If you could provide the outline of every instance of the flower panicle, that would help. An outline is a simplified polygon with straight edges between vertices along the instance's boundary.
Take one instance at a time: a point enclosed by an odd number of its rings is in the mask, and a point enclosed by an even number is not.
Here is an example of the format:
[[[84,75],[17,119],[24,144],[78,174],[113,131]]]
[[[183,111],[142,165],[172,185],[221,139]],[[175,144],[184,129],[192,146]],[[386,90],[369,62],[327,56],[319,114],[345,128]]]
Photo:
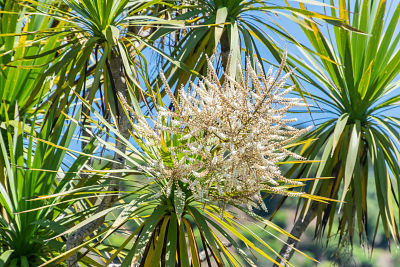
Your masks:
[[[224,82],[221,83],[213,66],[213,59],[207,59],[207,77],[203,77],[198,83],[191,83],[187,91],[182,86],[179,92],[179,100],[175,98],[163,74],[161,76],[166,92],[170,98],[174,108],[170,111],[163,108],[159,109],[158,118],[153,129],[155,135],[149,133],[150,128],[148,124],[141,127],[149,139],[167,133],[175,136],[179,141],[179,145],[168,149],[172,159],[168,164],[154,164],[154,173],[160,174],[158,178],[189,183],[192,191],[199,196],[220,201],[221,200],[242,204],[248,204],[252,201],[260,202],[262,190],[288,196],[298,196],[303,193],[288,190],[284,185],[302,185],[301,182],[283,177],[277,164],[290,157],[301,160],[301,156],[290,151],[284,147],[310,129],[298,129],[288,124],[297,120],[284,117],[290,108],[307,106],[301,99],[287,96],[294,90],[294,86],[287,86],[286,82],[292,71],[280,77],[285,67],[286,56],[284,56],[279,70],[274,74],[271,67],[265,76],[259,61],[252,64],[249,58],[242,76],[236,79],[228,73],[224,73]],[[157,160],[166,161],[160,151]]]

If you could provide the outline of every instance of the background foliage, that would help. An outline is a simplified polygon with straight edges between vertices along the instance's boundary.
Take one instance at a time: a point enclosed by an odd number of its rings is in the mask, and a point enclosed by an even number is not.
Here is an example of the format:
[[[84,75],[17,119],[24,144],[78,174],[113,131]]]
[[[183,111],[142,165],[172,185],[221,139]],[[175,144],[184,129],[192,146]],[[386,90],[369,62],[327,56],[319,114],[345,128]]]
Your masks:
[[[399,241],[399,119],[394,111],[399,106],[398,77],[400,60],[398,22],[400,14],[400,5],[397,1],[371,0],[306,1],[214,0],[181,1],[139,0],[0,0],[0,192],[0,266],[36,266],[50,260],[47,264],[60,263],[79,252],[80,265],[101,266],[105,263],[120,262],[128,266],[131,260],[144,251],[143,264],[150,266],[160,259],[162,264],[188,265],[191,258],[199,267],[201,252],[208,248],[211,254],[204,253],[206,263],[238,265],[255,260],[246,248],[251,248],[271,262],[287,258],[284,245],[279,257],[274,231],[289,237],[289,243],[298,243],[293,236],[299,237],[316,217],[315,234],[331,244],[329,248],[344,247],[344,251],[357,242],[373,244],[386,249],[392,246],[379,239]],[[313,162],[283,166],[289,178],[333,177],[328,179],[307,179],[307,193],[338,200],[329,204],[300,199],[296,211],[298,216],[291,235],[273,223],[280,224],[286,204],[265,194],[267,206],[277,210],[272,222],[266,219],[272,214],[250,213],[265,229],[249,221],[245,224],[237,218],[249,212],[239,206],[223,213],[215,203],[202,203],[192,197],[181,184],[169,195],[162,191],[165,184],[147,181],[137,168],[147,163],[153,149],[132,133],[135,119],[153,117],[156,105],[170,106],[159,72],[163,70],[169,85],[176,96],[182,83],[186,87],[189,81],[195,82],[208,71],[206,57],[218,54],[217,72],[223,82],[222,71],[229,71],[237,78],[236,65],[248,56],[252,66],[257,61],[280,65],[286,43],[290,47],[285,72],[296,67],[295,75],[289,78],[300,96],[315,107],[299,111],[317,118],[314,130],[303,137],[293,149]],[[95,221],[75,248],[66,252],[67,236],[77,233]],[[170,137],[163,146],[172,146],[174,138]],[[302,30],[301,34],[283,21]],[[235,247],[237,254],[232,253],[230,246]]]

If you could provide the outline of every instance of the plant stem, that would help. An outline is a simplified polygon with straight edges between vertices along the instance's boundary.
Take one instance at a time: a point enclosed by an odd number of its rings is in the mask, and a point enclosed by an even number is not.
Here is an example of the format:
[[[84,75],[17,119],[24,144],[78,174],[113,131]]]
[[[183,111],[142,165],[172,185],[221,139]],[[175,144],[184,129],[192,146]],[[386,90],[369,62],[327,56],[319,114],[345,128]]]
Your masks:
[[[276,258],[276,262],[280,263],[284,267],[288,261],[289,262],[293,255],[298,244],[300,238],[317,214],[317,203],[313,202],[304,217],[300,215],[295,222],[290,234],[296,238],[297,240],[289,237],[286,243],[282,248],[279,254],[281,256]],[[279,267],[279,264],[274,264],[273,267]]]
[[[223,33],[222,33],[220,41],[221,49],[222,65],[224,69],[225,73],[226,72],[230,71],[227,69],[228,67],[229,56],[231,51],[230,42],[228,35],[228,29],[224,29]]]
[[[125,80],[122,65],[122,61],[121,57],[114,53],[112,53],[110,59],[110,64],[111,72],[115,87],[116,93],[120,99],[122,98],[127,99],[129,94],[128,87]],[[91,234],[101,226],[105,220],[105,216],[103,216],[87,224],[69,235],[66,246],[67,251],[81,244],[84,239]],[[119,114],[116,114],[117,126],[120,133],[125,139],[129,139],[130,133],[129,134],[130,124],[129,120],[125,114],[123,108],[119,102],[115,104],[118,105]],[[125,165],[125,160],[122,154],[124,154],[126,150],[124,143],[116,139],[116,149],[122,152],[120,153],[114,153],[114,161],[112,165],[112,170],[121,169]],[[103,198],[96,211],[96,213],[100,212],[113,206],[118,197],[115,193],[111,193]],[[111,179],[107,191],[112,192],[119,191],[119,180],[122,176],[122,173],[117,173],[115,178]],[[72,256],[67,259],[67,267],[73,267],[78,266],[77,264],[78,258],[76,252]]]

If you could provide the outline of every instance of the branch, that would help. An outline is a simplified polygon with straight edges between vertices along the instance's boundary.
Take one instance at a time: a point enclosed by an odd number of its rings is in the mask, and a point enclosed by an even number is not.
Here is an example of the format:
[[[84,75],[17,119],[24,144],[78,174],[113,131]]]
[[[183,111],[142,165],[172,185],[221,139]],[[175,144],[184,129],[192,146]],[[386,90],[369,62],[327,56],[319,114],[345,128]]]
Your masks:
[[[123,70],[123,63],[121,57],[115,53],[112,53],[110,60],[111,77],[113,80],[116,93],[122,102],[128,103],[127,99],[129,98],[129,89],[126,82]],[[69,235],[66,246],[67,251],[81,244],[83,240],[101,226],[104,223],[105,215],[87,224]],[[121,134],[125,139],[129,139],[130,135],[129,130],[131,125],[128,118],[123,111],[124,109],[118,100],[116,104],[120,112],[116,115],[117,127]],[[113,206],[117,199],[117,195],[111,195],[105,196],[102,200],[96,211],[96,213],[100,212]],[[154,31],[154,27],[144,28],[146,27],[138,28],[133,29],[134,33],[144,38],[150,36]],[[125,158],[121,155],[115,152],[114,157],[115,163],[112,164],[112,170],[123,168],[125,164]],[[119,179],[122,175],[122,173],[117,173],[115,178],[110,181],[108,191],[119,191]],[[77,252],[67,259],[67,267],[76,267],[78,259],[77,256]],[[126,146],[116,138],[116,148],[124,154],[126,150]],[[134,50],[140,46],[140,42],[136,41],[129,51],[131,55]]]
[[[126,100],[129,94],[129,90],[124,77],[122,66],[122,60],[119,55],[112,53],[110,60],[110,65],[112,77],[115,87],[116,92],[119,98]],[[105,216],[103,216],[87,224],[69,235],[66,246],[67,251],[81,244],[84,239],[91,234],[101,226],[105,220]],[[118,101],[117,105],[120,112],[116,115],[117,127],[121,134],[125,139],[129,139],[130,133],[129,134],[130,124],[129,120],[125,115],[123,111],[124,109]],[[113,206],[118,197],[116,194],[111,194],[104,197],[101,202],[96,211],[96,213],[100,212]],[[124,157],[119,153],[114,153],[114,161],[112,165],[112,170],[124,168],[125,162]],[[122,173],[115,173],[115,179],[110,180],[110,184],[107,190],[110,191],[119,191],[119,181],[122,176]],[[77,252],[67,259],[67,267],[73,267],[77,266],[77,260],[78,262]],[[126,150],[126,146],[116,138],[116,148],[124,154]]]
[[[276,258],[276,262],[280,263],[281,266],[286,266],[286,262],[289,262],[293,255],[298,244],[300,238],[307,228],[308,226],[317,214],[317,203],[314,201],[304,217],[300,214],[297,219],[290,233],[290,234],[298,239],[298,240],[289,237],[286,243],[281,250],[278,257]],[[274,264],[273,267],[278,267],[278,264]]]

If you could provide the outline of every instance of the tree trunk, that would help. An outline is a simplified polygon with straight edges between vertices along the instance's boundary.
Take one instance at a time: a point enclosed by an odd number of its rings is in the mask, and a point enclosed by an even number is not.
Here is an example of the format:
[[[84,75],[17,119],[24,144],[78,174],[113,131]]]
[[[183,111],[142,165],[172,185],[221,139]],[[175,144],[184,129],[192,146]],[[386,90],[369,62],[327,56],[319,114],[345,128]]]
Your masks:
[[[292,235],[298,239],[300,239],[302,235],[305,231],[311,222],[317,215],[317,211],[318,203],[313,202],[309,209],[304,217],[300,215],[297,219],[290,233]],[[282,266],[286,266],[286,262],[289,262],[293,255],[297,246],[299,241],[289,237],[286,243],[281,250],[278,257],[276,258],[276,262],[280,263]],[[279,267],[279,264],[274,264],[273,267]]]
[[[222,65],[224,69],[225,73],[226,72],[230,71],[228,69],[229,60],[229,56],[231,51],[230,42],[228,35],[228,30],[229,29],[225,28],[221,36],[220,43],[221,49],[221,53]]]
[[[111,54],[110,63],[111,72],[115,87],[118,97],[126,103],[130,103],[127,101],[129,94],[129,89],[127,85],[123,71],[123,63],[121,57],[114,53]],[[83,240],[101,226],[105,219],[105,215],[87,224],[69,235],[66,246],[67,251],[81,244]],[[131,127],[129,120],[126,116],[123,108],[119,102],[117,103],[119,112],[116,117],[117,122],[117,126],[121,134],[125,139],[129,139],[130,135],[129,130]],[[115,194],[104,197],[102,200],[96,211],[96,213],[100,212],[113,206],[117,198]],[[144,38],[149,37],[154,31],[155,27],[142,27],[140,28],[136,27],[134,28],[129,28],[136,34]],[[119,179],[121,176],[121,172],[113,174],[115,178],[110,181],[108,191],[119,191]],[[115,163],[112,164],[112,170],[123,168],[125,161],[124,157],[115,152],[114,157]],[[70,257],[67,260],[67,267],[77,267],[77,252]],[[136,55],[136,49],[140,48],[140,42],[135,39],[134,44],[130,49],[129,53],[130,57]],[[126,150],[126,146],[124,145],[116,139],[116,148],[124,154]]]
[[[110,58],[110,67],[115,86],[116,92],[120,99],[126,99],[129,94],[129,90],[124,77],[122,66],[123,66],[121,58],[113,52]],[[77,230],[69,235],[66,246],[67,251],[81,244],[84,239],[100,227],[103,223],[105,219],[104,215]],[[119,101],[118,104],[119,114],[115,117],[117,121],[117,126],[121,134],[124,138],[129,139],[130,133],[129,134],[130,123],[123,110],[124,110]],[[97,209],[96,213],[100,212],[113,206],[118,196],[114,193],[104,197]],[[124,168],[125,160],[119,153],[114,153],[114,162],[112,165],[112,170]],[[114,178],[110,180],[110,183],[107,191],[119,191],[119,178],[123,175],[120,173],[116,173]],[[77,266],[77,252],[67,259],[67,267],[73,267]],[[116,148],[124,154],[126,150],[126,146],[117,139],[116,142]]]

